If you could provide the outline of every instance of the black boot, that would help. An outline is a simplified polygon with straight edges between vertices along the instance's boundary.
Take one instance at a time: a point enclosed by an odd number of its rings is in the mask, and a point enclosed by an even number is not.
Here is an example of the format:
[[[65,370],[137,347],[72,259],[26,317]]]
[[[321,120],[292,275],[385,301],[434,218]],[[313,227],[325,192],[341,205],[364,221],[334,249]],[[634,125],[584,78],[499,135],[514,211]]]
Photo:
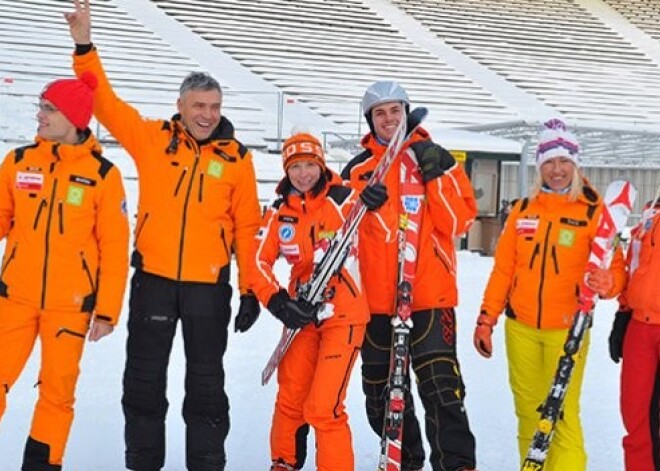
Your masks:
[[[62,467],[61,465],[54,465],[49,463],[50,446],[44,443],[37,441],[30,437],[28,437],[25,448],[21,471],[61,471]]]

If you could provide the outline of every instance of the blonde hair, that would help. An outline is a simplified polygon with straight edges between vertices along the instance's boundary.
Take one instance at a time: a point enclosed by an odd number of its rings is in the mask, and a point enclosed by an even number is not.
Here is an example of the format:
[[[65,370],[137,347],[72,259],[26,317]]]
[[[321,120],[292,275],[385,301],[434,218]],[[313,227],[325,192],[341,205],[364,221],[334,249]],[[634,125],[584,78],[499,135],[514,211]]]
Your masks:
[[[573,173],[570,186],[570,190],[568,193],[568,200],[572,202],[577,200],[578,196],[582,193],[583,188],[583,178],[580,170],[575,164],[573,167]],[[543,185],[543,179],[539,167],[537,167],[535,179],[529,193],[529,197],[532,199],[536,198],[539,194]]]

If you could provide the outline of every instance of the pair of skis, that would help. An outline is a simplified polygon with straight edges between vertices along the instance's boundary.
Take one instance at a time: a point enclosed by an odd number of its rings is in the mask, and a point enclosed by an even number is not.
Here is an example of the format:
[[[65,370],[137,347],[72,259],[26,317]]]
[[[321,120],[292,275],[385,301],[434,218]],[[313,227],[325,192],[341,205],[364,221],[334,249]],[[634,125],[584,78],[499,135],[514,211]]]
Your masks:
[[[541,417],[526,456],[521,467],[521,471],[543,471],[557,422],[562,412],[564,401],[575,363],[574,357],[578,352],[585,334],[591,323],[591,313],[598,295],[583,282],[580,287],[578,309],[564,345],[564,354],[560,357],[557,369],[548,395],[541,409]],[[590,254],[585,273],[585,277],[592,268],[609,268],[613,256],[636,196],[636,190],[631,183],[618,179],[609,185],[604,196],[604,206],[595,237],[592,242]]]
[[[408,389],[410,332],[413,326],[412,317],[412,290],[417,264],[417,254],[425,189],[420,170],[414,157],[407,153],[401,158],[400,187],[401,204],[398,237],[398,272],[396,314],[392,319],[392,348],[390,354],[390,367],[386,391],[386,400],[383,433],[381,439],[381,450],[378,471],[401,471],[403,427],[405,407],[405,397],[409,393]]]
[[[316,265],[310,281],[299,287],[296,299],[306,302],[316,314],[318,322],[323,320],[325,311],[322,306],[328,299],[327,287],[332,277],[339,274],[350,252],[358,226],[366,211],[366,207],[360,198],[358,199],[322,257]],[[420,106],[409,113],[406,120],[401,121],[384,154],[369,180],[368,185],[381,183],[390,167],[413,132],[427,116],[429,110]],[[284,328],[282,336],[279,342],[262,372],[262,385],[266,384],[271,378],[299,330],[295,329]]]

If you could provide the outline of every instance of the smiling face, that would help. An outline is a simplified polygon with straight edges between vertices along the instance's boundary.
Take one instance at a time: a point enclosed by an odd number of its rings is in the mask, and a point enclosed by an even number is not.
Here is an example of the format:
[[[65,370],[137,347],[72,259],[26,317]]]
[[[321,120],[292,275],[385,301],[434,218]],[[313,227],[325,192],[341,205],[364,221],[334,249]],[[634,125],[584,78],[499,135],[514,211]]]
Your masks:
[[[552,191],[557,192],[566,189],[572,182],[575,169],[575,164],[573,160],[567,157],[558,156],[547,160],[540,166],[540,173],[544,184],[549,187]]]
[[[78,137],[76,127],[66,118],[62,112],[57,109],[53,103],[46,99],[41,98],[39,102],[36,116],[38,123],[37,133],[39,137],[48,140],[62,143],[73,144],[78,141]]]
[[[371,111],[371,116],[373,123],[374,131],[379,138],[385,142],[389,142],[393,136],[398,125],[405,116],[405,109],[403,103],[399,102],[389,102],[374,107]]]
[[[197,90],[193,89],[187,91],[178,99],[177,104],[178,112],[180,113],[182,122],[185,127],[196,140],[201,141],[209,138],[220,122],[222,98],[220,93],[216,90]]]
[[[295,189],[302,193],[305,193],[311,190],[319,180],[321,175],[321,167],[317,164],[310,160],[300,160],[287,167],[287,174],[291,182]]]

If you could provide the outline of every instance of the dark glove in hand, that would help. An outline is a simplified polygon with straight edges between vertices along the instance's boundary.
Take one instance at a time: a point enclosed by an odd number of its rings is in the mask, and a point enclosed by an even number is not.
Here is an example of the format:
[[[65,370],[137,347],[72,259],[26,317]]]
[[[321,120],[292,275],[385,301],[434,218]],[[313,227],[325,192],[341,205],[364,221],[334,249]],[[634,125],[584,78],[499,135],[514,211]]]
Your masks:
[[[450,169],[455,163],[454,157],[445,149],[441,146],[430,141],[423,141],[412,144],[410,147],[415,154],[425,183],[444,174],[446,170]]]
[[[284,289],[272,296],[267,306],[270,312],[276,317],[283,322],[286,327],[293,329],[299,329],[314,321],[315,317],[309,306],[300,301],[292,300]]]
[[[234,327],[234,332],[246,332],[255,322],[260,312],[260,306],[258,301],[254,294],[248,293],[250,294],[241,295],[239,309],[235,318]]]
[[[359,196],[368,210],[373,211],[379,208],[386,202],[388,198],[387,189],[383,184],[379,183],[374,183],[376,184],[366,186],[360,194]]]
[[[632,313],[629,311],[617,311],[609,338],[609,351],[611,359],[616,363],[618,363],[622,357],[623,343],[628,324],[631,318]]]

